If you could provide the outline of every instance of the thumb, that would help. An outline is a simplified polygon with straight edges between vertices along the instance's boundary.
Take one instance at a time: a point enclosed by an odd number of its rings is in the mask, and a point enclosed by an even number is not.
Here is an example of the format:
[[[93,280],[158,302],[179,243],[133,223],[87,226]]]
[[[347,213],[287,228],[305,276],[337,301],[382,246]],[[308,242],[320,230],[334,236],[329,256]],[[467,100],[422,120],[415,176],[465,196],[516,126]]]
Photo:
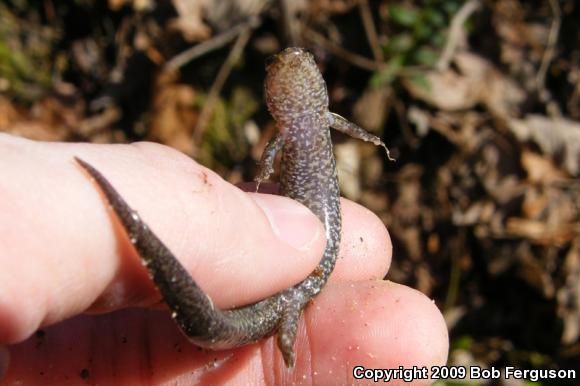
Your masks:
[[[237,306],[258,300],[300,281],[316,266],[325,244],[323,226],[308,209],[284,197],[245,193],[181,154],[164,146],[144,143],[128,145],[53,144],[29,141],[4,135],[0,137],[0,174],[6,177],[0,183],[3,198],[0,203],[0,230],[5,230],[0,246],[0,343],[21,341],[41,326],[53,323],[87,310],[107,311],[132,305],[157,303],[159,297],[124,232],[93,183],[72,160],[75,155],[87,160],[101,172],[190,272],[219,308]]]

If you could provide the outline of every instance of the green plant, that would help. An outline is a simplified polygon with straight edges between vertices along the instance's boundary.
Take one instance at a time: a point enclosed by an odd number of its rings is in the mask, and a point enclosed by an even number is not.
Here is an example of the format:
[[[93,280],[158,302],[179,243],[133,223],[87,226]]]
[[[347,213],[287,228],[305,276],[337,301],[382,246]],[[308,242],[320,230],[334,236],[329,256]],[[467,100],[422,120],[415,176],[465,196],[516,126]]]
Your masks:
[[[465,1],[461,0],[427,0],[420,3],[420,7],[409,2],[391,5],[388,9],[389,21],[389,30],[394,33],[382,47],[384,53],[387,59],[386,66],[374,74],[370,81],[372,86],[379,87],[393,82],[409,69],[416,66],[431,67],[437,62],[441,50],[445,45],[448,26],[453,16]],[[414,76],[413,80],[421,83],[421,79]]]

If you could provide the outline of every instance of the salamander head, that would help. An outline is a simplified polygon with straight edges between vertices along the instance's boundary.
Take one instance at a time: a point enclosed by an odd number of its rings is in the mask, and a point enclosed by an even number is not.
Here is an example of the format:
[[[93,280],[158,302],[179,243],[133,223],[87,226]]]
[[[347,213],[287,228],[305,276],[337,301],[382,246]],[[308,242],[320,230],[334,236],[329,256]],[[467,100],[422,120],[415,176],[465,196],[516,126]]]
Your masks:
[[[278,122],[286,122],[291,121],[303,115],[316,113],[323,114],[328,111],[328,95],[325,83],[312,55],[302,48],[290,47],[271,57],[267,63],[266,68],[267,73],[265,84],[266,101],[270,112]]]

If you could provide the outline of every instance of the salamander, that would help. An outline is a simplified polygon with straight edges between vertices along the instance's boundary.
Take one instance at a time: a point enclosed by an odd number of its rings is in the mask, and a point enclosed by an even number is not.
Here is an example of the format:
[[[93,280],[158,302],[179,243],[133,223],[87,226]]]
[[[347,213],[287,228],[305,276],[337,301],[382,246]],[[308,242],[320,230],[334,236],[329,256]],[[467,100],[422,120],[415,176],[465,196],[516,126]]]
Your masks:
[[[387,146],[378,138],[328,109],[329,100],[326,85],[312,55],[304,49],[291,47],[272,57],[266,65],[265,95],[268,109],[275,120],[279,130],[266,146],[260,162],[260,171],[256,179],[257,185],[271,175],[276,154],[281,151],[280,193],[299,202],[309,208],[325,226],[327,243],[319,264],[312,273],[301,282],[274,295],[253,304],[230,310],[220,310],[214,307],[210,297],[204,292],[178,260],[98,170],[85,161],[75,158],[78,163],[94,179],[122,224],[179,327],[193,343],[207,349],[226,349],[248,344],[277,333],[277,342],[286,365],[292,367],[295,361],[294,344],[300,315],[310,300],[322,290],[334,268],[340,245],[341,229],[340,195],[329,127],[385,148],[389,157]]]

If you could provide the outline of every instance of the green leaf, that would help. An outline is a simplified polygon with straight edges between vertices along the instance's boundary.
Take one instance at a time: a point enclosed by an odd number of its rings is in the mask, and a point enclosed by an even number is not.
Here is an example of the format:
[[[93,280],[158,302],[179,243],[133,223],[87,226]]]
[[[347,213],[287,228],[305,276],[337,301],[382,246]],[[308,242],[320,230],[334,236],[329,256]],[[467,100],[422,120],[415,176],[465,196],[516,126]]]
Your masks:
[[[422,46],[417,49],[413,56],[414,63],[430,66],[434,65],[438,59],[438,54],[434,50],[427,46]]]
[[[464,335],[454,340],[452,344],[453,350],[457,349],[470,350],[474,342],[474,340],[471,336],[467,335]]]
[[[538,352],[535,351],[530,353],[529,358],[530,361],[534,367],[538,367],[545,366],[548,361],[548,358],[542,354]]]
[[[414,34],[417,39],[426,39],[433,35],[433,30],[429,24],[425,23],[417,23],[414,27]]]
[[[391,17],[394,22],[400,25],[410,27],[408,26],[413,26],[420,21],[420,17],[419,12],[413,9],[407,7],[396,5],[394,5],[389,8],[389,12]]]
[[[421,72],[411,74],[408,79],[414,84],[423,89],[428,93],[432,93],[432,89],[431,84],[425,74]]]
[[[386,84],[392,83],[398,76],[400,71],[403,66],[404,62],[404,57],[401,55],[397,55],[390,60],[387,64],[386,67],[373,75],[370,80],[370,85],[373,87],[380,87]]]
[[[448,0],[450,1],[445,1],[442,6],[442,9],[450,16],[454,15],[459,9],[461,5],[461,4],[456,1],[454,1]]]
[[[390,39],[384,48],[384,52],[389,56],[393,56],[397,54],[404,53],[410,50],[414,45],[415,41],[412,35],[406,33],[402,33],[397,35]]]
[[[446,42],[447,35],[446,33],[442,31],[437,31],[431,38],[431,42],[435,47],[440,48],[444,47],[444,46]]]
[[[434,26],[438,27],[442,27],[446,25],[447,23],[445,16],[438,10],[434,8],[426,8],[423,12],[423,20],[428,23]]]

